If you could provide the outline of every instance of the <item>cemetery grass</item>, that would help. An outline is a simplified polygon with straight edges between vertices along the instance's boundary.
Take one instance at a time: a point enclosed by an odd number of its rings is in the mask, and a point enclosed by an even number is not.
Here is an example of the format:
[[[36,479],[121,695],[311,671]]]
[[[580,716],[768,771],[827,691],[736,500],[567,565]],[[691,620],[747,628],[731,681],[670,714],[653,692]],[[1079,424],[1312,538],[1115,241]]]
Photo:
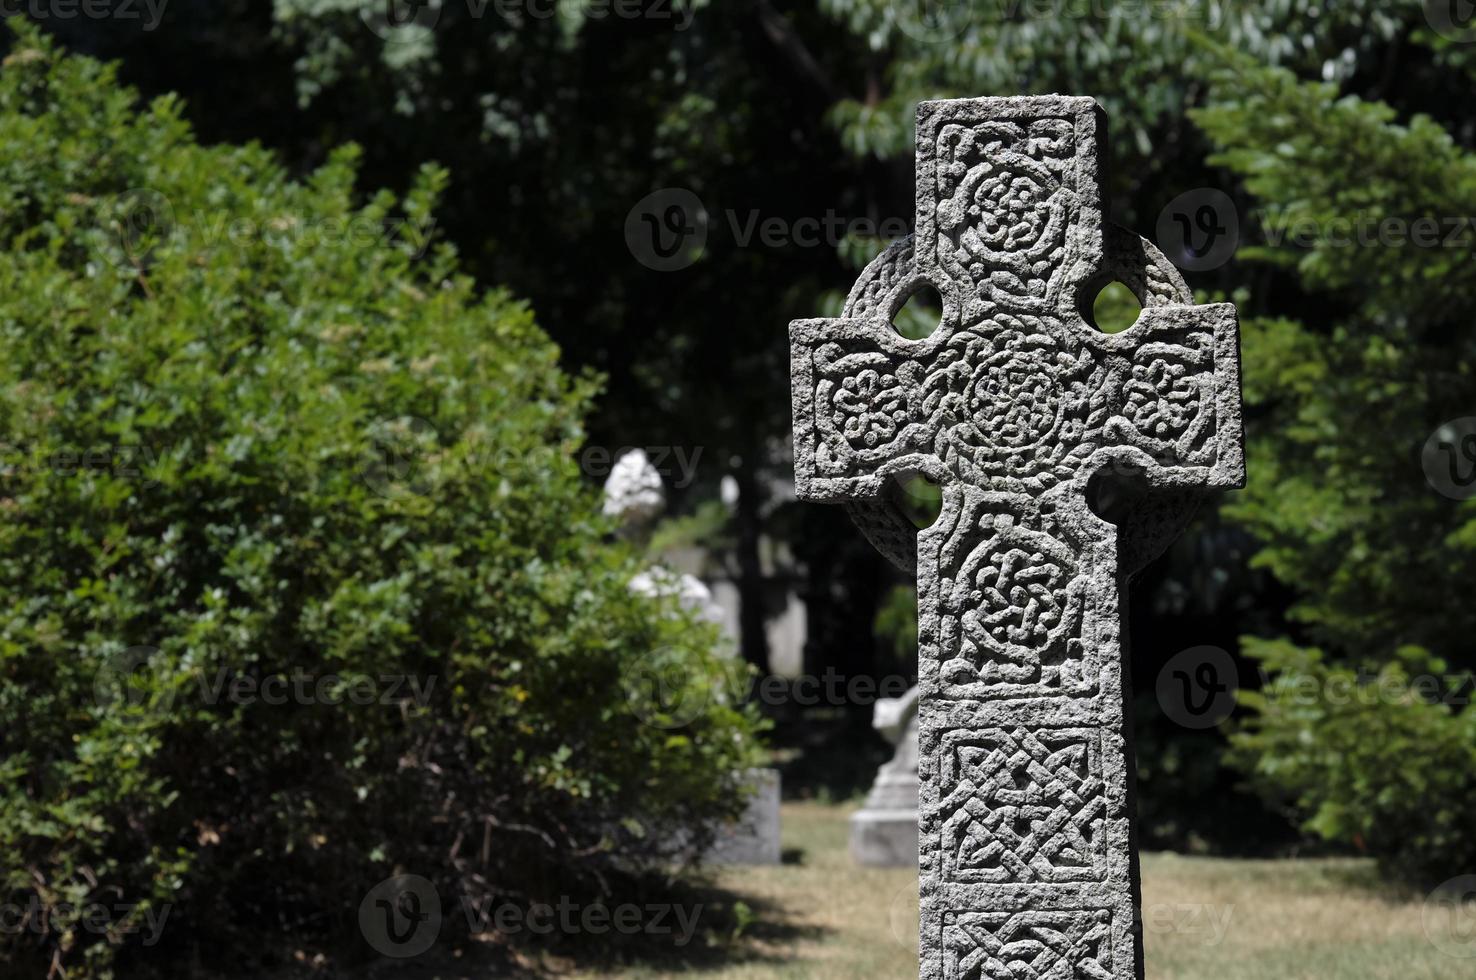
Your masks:
[[[694,939],[678,949],[669,943],[624,951],[592,963],[588,946],[580,956],[535,954],[490,940],[451,952],[439,946],[411,961],[380,960],[362,970],[333,974],[357,980],[878,980],[914,980],[917,975],[917,900],[915,872],[854,867],[847,852],[847,819],[855,807],[807,802],[783,806],[785,864],[774,867],[718,869],[691,897],[702,906]],[[1476,974],[1476,959],[1457,959],[1439,950],[1425,933],[1421,896],[1380,883],[1371,861],[1350,859],[1236,860],[1154,853],[1143,857],[1147,980],[1467,980]],[[1448,935],[1471,951],[1470,916],[1465,915]],[[323,973],[307,969],[271,980],[321,980]]]
[[[1425,935],[1420,896],[1381,885],[1370,861],[1347,859],[1285,860],[1236,860],[1149,854],[1143,859],[1147,973],[1149,980],[1451,980],[1476,975],[1476,961],[1445,955]],[[780,867],[727,869],[716,872],[714,883],[753,910],[753,919],[734,934],[698,936],[705,949],[674,954],[673,962],[564,971],[545,963],[556,975],[580,979],[661,980],[697,976],[719,980],[900,980],[916,976],[916,889],[914,872],[855,868],[847,853],[847,819],[852,807],[793,802],[783,807],[786,863]]]

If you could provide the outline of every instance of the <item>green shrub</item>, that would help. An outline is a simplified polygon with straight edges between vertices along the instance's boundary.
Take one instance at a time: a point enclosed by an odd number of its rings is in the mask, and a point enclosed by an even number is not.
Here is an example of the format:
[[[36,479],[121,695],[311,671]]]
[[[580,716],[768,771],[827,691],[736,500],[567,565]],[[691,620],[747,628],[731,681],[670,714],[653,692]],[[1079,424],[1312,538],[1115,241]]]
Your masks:
[[[1267,683],[1261,692],[1241,692],[1241,701],[1253,712],[1232,741],[1231,760],[1267,798],[1293,808],[1309,832],[1376,856],[1386,874],[1404,880],[1433,885],[1476,865],[1476,713],[1462,707],[1472,695],[1470,677],[1447,675],[1445,664],[1416,648],[1402,648],[1396,661],[1366,675],[1326,662],[1322,652],[1282,641],[1245,640],[1245,651],[1267,670]]]
[[[346,148],[299,184],[261,147],[199,146],[169,98],[140,110],[106,65],[57,53],[37,32],[21,30],[0,76],[0,563],[0,901],[48,915],[48,926],[0,933],[0,972],[16,976],[54,960],[72,977],[105,977],[130,965],[206,958],[216,973],[274,947],[345,949],[365,893],[392,873],[430,878],[445,903],[583,893],[669,855],[672,837],[649,829],[728,817],[743,803],[729,774],[756,761],[754,716],[710,696],[716,634],[665,605],[634,597],[625,585],[639,566],[612,538],[573,457],[596,382],[567,377],[528,309],[501,293],[479,294],[448,248],[426,248],[442,172],[428,168],[401,202],[386,192],[355,203],[355,151]],[[634,705],[623,682],[662,665],[670,702]],[[112,930],[79,927],[62,912],[94,902],[109,908]],[[168,910],[161,942],[146,948],[142,920]]]

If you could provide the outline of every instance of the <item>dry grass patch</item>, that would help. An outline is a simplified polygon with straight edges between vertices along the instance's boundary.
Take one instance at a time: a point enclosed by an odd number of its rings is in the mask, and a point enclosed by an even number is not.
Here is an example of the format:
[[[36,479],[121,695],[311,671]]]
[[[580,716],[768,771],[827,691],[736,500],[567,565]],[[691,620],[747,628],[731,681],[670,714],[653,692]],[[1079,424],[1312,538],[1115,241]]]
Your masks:
[[[1150,980],[1470,980],[1476,976],[1476,958],[1460,959],[1442,952],[1425,934],[1422,897],[1380,885],[1370,862],[1344,859],[1257,861],[1213,859],[1151,853],[1143,861],[1147,974]],[[725,964],[685,970],[652,965],[572,974],[580,980],[604,977],[622,980],[673,980],[698,976],[715,980],[902,980],[916,977],[916,874],[907,870],[871,870],[854,867],[847,852],[847,808],[809,804],[787,804],[784,809],[785,845],[797,862],[774,868],[728,869],[717,873],[717,883],[784,916],[793,931],[783,940],[766,938],[762,920],[735,941]],[[1455,919],[1454,939],[1465,938],[1476,955],[1476,913]]]

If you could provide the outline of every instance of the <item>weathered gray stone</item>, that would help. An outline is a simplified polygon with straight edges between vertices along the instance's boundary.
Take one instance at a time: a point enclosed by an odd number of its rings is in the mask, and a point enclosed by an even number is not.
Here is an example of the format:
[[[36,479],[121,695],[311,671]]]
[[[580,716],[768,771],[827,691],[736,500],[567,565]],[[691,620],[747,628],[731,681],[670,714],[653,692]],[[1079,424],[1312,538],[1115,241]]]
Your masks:
[[[603,513],[616,519],[622,527],[632,532],[645,528],[663,512],[666,502],[665,490],[660,473],[649,460],[644,450],[637,448],[627,452],[614,464],[604,486]]]
[[[1163,548],[1192,513],[1198,494],[1244,484],[1237,317],[1230,304],[1197,306],[1179,274],[1153,245],[1103,220],[1101,163],[1105,119],[1092,99],[1050,96],[921,103],[917,112],[917,234],[890,247],[862,273],[839,320],[800,320],[791,325],[797,495],[802,499],[846,504],[866,537],[901,567],[916,570],[919,591],[921,970],[923,980],[1002,980],[1031,975],[1062,980],[1142,977],[1123,615],[1125,578]],[[1083,318],[1101,285],[1122,280],[1145,306],[1134,327],[1113,336],[1099,332]],[[943,298],[943,321],[927,339],[907,340],[889,322],[914,291],[930,282]],[[943,487],[942,514],[919,534],[894,503],[901,478],[921,473]]]
[[[780,801],[781,795],[781,774],[775,769],[754,769],[745,774],[753,792],[743,816],[735,824],[718,826],[714,842],[704,857],[708,862],[721,865],[777,865],[782,858]]]
[[[918,691],[915,686],[900,698],[879,700],[875,707],[873,724],[896,748],[893,758],[881,767],[862,809],[851,816],[850,850],[854,860],[863,866],[874,867],[916,866],[918,858],[918,736],[917,715]]]

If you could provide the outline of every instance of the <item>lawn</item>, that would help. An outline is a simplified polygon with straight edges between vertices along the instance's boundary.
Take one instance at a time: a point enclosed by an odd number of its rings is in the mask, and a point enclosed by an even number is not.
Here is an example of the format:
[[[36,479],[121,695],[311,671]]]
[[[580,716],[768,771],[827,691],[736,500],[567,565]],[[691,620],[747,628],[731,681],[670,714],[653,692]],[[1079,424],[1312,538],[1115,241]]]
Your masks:
[[[1368,862],[1353,860],[1230,860],[1150,854],[1143,861],[1147,974],[1151,980],[1448,980],[1476,977],[1476,961],[1445,954],[1427,937],[1420,898],[1380,887]],[[789,863],[779,867],[731,869],[717,872],[717,884],[739,896],[756,916],[719,957],[710,948],[681,966],[640,966],[573,973],[572,977],[653,980],[698,976],[712,980],[868,980],[916,977],[916,875],[906,870],[871,870],[855,868],[846,852],[847,808],[814,804],[789,804],[784,807],[784,838]],[[1476,919],[1466,914],[1455,921],[1433,917],[1431,930],[1467,942],[1467,953],[1476,953]]]

